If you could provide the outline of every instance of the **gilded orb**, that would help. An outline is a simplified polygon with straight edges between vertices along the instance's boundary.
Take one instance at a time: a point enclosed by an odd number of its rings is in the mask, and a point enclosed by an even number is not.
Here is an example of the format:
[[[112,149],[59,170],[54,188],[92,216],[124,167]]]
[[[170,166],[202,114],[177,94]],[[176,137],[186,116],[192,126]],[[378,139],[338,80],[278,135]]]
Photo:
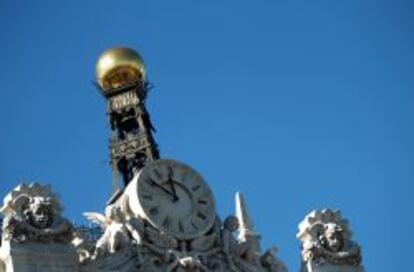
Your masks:
[[[104,90],[116,89],[126,84],[141,80],[145,80],[146,75],[145,66],[141,56],[135,51],[129,48],[121,47],[113,48],[106,51],[100,56],[96,66],[96,76],[99,86]]]

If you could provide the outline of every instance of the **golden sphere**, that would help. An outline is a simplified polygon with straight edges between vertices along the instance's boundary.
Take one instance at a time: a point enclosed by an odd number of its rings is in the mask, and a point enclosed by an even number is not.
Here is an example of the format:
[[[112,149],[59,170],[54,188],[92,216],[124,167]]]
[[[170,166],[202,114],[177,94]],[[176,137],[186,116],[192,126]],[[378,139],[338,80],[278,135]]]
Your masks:
[[[135,51],[129,48],[121,47],[113,48],[106,51],[99,57],[96,67],[96,78],[99,85],[103,90],[115,89],[127,84],[141,80],[145,80],[146,74],[145,66],[141,56]]]

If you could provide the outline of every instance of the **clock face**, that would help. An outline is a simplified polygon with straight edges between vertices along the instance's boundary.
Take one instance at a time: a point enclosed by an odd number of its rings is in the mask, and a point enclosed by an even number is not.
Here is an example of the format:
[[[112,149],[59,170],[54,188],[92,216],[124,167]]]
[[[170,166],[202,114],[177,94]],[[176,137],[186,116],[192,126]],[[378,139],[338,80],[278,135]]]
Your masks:
[[[145,167],[139,175],[137,182],[138,201],[145,218],[155,227],[163,231],[180,239],[191,239],[200,235],[209,230],[212,226],[216,217],[215,210],[215,205],[212,193],[209,187],[200,175],[194,170],[188,166],[172,160],[157,160]]]

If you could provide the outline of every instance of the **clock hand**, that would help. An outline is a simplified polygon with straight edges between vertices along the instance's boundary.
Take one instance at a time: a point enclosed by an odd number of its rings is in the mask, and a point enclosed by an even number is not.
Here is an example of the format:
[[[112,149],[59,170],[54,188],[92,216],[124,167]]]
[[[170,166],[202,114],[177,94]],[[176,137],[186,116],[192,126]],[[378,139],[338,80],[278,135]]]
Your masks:
[[[179,200],[179,199],[176,192],[174,184],[172,178],[173,171],[171,167],[169,167],[168,182],[173,193],[173,202],[175,202]]]
[[[164,192],[173,197],[173,199],[175,199],[174,194],[170,191],[165,188],[150,178],[148,180],[150,184],[151,185],[157,187],[163,191]]]

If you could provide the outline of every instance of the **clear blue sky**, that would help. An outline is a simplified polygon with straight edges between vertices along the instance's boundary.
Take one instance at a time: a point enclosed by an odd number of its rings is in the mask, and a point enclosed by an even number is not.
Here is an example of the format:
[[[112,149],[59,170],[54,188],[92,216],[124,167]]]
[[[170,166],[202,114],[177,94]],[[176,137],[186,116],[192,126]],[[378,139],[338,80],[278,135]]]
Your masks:
[[[20,1],[2,0],[0,4],[0,51],[1,57],[0,86],[0,195],[4,195],[22,180],[49,182],[61,196],[67,217],[82,223],[82,211],[102,211],[111,187],[107,148],[109,131],[105,114],[105,104],[92,84],[96,59],[103,50],[118,45],[130,46],[139,50],[147,63],[149,76],[155,87],[149,96],[148,107],[158,131],[156,135],[163,157],[174,158],[192,165],[205,176],[214,190],[219,214],[224,217],[234,211],[233,194],[240,189],[245,193],[258,230],[263,236],[264,248],[274,244],[280,248],[280,256],[292,271],[299,271],[299,245],[295,238],[298,224],[311,209],[326,207],[340,208],[351,221],[356,240],[363,246],[364,264],[369,272],[409,271],[412,247],[414,155],[413,135],[414,103],[414,1],[275,1],[136,1]]]

